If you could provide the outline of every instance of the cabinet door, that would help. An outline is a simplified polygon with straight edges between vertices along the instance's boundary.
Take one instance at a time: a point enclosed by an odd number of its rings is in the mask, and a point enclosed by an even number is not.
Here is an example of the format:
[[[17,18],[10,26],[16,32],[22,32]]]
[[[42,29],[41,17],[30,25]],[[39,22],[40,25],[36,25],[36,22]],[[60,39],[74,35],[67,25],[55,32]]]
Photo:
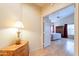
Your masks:
[[[15,56],[29,56],[29,48],[28,43],[23,46],[19,48],[15,51]]]

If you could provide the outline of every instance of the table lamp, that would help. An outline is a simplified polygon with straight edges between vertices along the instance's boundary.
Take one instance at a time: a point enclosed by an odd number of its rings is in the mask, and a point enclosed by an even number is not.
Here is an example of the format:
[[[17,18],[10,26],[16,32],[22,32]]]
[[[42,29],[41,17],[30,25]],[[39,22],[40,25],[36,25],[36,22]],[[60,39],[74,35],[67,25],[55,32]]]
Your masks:
[[[20,44],[21,39],[20,38],[20,32],[21,34],[20,30],[24,28],[24,27],[21,21],[16,21],[15,25],[14,26],[17,30],[18,28],[17,34],[17,38],[16,43],[17,45]]]

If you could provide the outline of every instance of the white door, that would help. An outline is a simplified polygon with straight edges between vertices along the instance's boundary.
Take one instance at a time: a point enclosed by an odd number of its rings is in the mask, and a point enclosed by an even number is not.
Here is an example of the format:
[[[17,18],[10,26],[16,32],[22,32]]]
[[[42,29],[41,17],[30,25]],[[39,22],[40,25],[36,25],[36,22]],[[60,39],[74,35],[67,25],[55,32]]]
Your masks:
[[[44,34],[44,48],[50,45],[51,41],[51,30],[50,21],[46,16],[44,19],[44,23],[43,21],[44,25],[44,28],[43,26],[44,30],[43,32],[44,32],[43,36]]]

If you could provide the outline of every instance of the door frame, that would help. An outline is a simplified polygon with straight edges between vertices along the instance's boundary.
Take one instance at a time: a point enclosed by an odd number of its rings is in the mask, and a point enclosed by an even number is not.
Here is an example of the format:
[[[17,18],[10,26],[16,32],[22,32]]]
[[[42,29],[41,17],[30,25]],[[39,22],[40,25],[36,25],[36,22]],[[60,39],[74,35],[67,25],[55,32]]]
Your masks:
[[[74,38],[75,36],[74,41],[74,45],[75,55],[78,56],[79,56],[79,4],[77,2],[75,5],[75,13],[74,17],[75,21],[74,19],[75,32],[75,35]]]
[[[79,56],[79,27],[78,26],[79,26],[79,17],[78,16],[79,16],[79,4],[78,3],[75,4],[74,2],[74,6],[75,6],[75,11],[74,11],[74,25],[75,25],[75,35],[74,35],[74,52],[75,52],[75,56]],[[45,34],[43,33],[44,27],[43,26],[45,25],[43,23],[44,22],[44,17],[41,18],[41,26],[43,27],[41,29],[42,34],[41,35],[42,37],[41,38],[42,38],[42,48],[44,48],[44,36],[43,35]],[[61,8],[60,10],[66,7]],[[68,6],[66,6],[67,8]],[[55,12],[57,12],[55,11]],[[49,15],[49,14],[47,16]],[[69,6],[70,6],[70,5]],[[58,10],[57,10],[58,11]],[[51,13],[52,13],[52,12]]]
[[[46,16],[44,17],[43,18],[43,48],[45,48],[44,45],[44,25],[45,17],[48,17]],[[51,29],[51,25],[50,28]],[[52,30],[50,30],[50,31],[51,31]],[[50,34],[51,34],[51,33],[50,32]]]

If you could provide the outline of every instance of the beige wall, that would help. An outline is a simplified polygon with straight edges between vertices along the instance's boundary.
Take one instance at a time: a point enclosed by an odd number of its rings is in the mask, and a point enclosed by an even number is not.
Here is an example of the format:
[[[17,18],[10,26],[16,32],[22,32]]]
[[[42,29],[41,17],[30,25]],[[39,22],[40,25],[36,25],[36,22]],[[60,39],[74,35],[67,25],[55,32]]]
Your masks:
[[[4,3],[6,4],[0,4],[0,28],[6,27],[10,27],[11,24],[12,26],[14,21],[15,23],[15,21],[20,19],[21,9],[21,8],[20,4],[10,4]]]
[[[23,37],[22,35],[23,39],[30,41],[29,42],[31,51],[33,51],[41,48],[41,39],[40,41],[41,36],[40,38],[41,33],[40,30],[41,32],[41,27],[40,22],[41,24],[40,15],[40,9],[31,4],[23,4],[23,10],[22,8],[23,13],[22,16],[23,14],[22,21],[23,23],[26,31],[23,32]]]
[[[41,43],[40,36],[41,32],[40,34],[41,29],[40,26],[41,28],[40,23],[41,23],[40,16],[40,9],[36,7],[31,4],[0,4],[0,48],[2,48],[6,47],[11,44],[15,42],[16,38],[16,34],[15,36],[16,32],[16,30],[11,28],[12,29],[8,28],[4,29],[6,27],[10,27],[14,24],[16,20],[21,20],[22,21],[24,25],[24,30],[26,31],[22,31],[21,36],[21,38],[29,41],[30,51],[37,50],[35,49],[40,49],[41,45],[40,47]]]

